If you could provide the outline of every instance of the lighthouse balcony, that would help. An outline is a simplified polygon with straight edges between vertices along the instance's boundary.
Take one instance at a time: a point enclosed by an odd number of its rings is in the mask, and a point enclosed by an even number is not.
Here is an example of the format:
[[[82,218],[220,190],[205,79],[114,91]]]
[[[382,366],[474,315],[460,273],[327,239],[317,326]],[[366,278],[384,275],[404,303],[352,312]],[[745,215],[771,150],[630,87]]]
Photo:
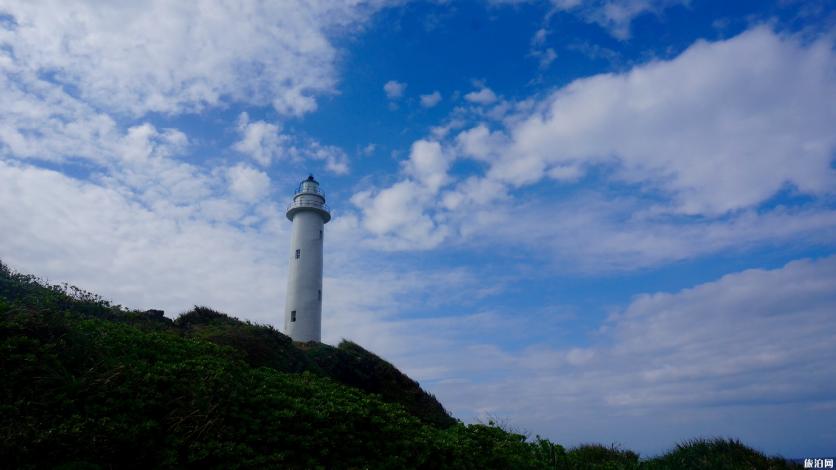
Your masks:
[[[315,208],[330,212],[329,206],[325,203],[320,202],[311,200],[296,200],[287,205],[287,210],[289,211],[294,208]]]
[[[301,200],[295,200],[288,205],[286,215],[289,220],[293,220],[293,216],[298,212],[303,211],[313,211],[319,213],[323,218],[326,223],[331,219],[330,209],[326,203],[315,200],[307,199],[303,199]]]

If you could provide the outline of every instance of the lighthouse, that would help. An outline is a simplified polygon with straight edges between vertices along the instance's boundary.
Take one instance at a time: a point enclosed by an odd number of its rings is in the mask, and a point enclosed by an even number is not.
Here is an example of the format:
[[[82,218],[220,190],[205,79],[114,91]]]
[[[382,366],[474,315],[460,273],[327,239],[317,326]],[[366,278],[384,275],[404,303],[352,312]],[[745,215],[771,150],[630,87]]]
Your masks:
[[[299,184],[287,209],[286,216],[292,223],[292,229],[284,325],[285,333],[296,342],[321,341],[321,324],[324,226],[331,218],[330,211],[317,181],[311,175]]]

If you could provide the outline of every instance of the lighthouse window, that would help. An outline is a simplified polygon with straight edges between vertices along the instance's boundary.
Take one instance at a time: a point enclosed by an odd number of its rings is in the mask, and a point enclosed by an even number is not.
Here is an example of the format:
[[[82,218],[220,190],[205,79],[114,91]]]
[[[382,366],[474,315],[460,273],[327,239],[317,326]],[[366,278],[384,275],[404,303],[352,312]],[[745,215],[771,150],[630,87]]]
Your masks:
[[[301,251],[302,250],[298,249],[296,250],[295,251],[295,258],[298,259],[300,258]]]
[[[291,322],[295,322],[296,320],[296,311],[294,310],[292,311],[291,312]]]
[[[323,231],[321,230],[320,229],[319,234],[320,239],[323,239]]]
[[[318,300],[322,301],[322,292],[321,290],[322,289],[318,290]]]

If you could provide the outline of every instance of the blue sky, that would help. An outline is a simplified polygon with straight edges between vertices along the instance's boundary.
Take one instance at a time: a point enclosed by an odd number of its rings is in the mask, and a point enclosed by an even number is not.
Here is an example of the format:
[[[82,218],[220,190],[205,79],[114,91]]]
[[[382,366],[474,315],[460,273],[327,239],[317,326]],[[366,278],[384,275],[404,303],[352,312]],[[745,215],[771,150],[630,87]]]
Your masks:
[[[327,230],[323,325],[325,342],[353,339],[398,365],[466,422],[494,417],[516,428],[569,445],[585,442],[618,443],[651,456],[686,438],[709,435],[735,436],[766,452],[796,457],[835,454],[836,372],[836,165],[836,95],[835,8],[827,1],[731,2],[656,0],[429,2],[392,1],[175,4],[171,2],[0,2],[0,258],[18,270],[77,285],[134,308],[164,308],[170,317],[202,303],[253,321],[281,326],[290,228],[283,211],[296,184],[310,172],[320,180],[334,214]]]

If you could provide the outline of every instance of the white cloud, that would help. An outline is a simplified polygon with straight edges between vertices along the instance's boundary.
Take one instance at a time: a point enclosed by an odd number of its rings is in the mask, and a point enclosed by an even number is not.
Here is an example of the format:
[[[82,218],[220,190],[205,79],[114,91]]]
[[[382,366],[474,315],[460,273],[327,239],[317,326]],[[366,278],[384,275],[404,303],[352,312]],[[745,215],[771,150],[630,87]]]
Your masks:
[[[455,187],[451,194],[460,199],[454,207],[456,216],[448,214],[452,232],[472,246],[512,246],[536,256],[539,261],[560,272],[593,273],[636,270],[723,252],[743,252],[757,247],[794,244],[798,242],[831,245],[836,233],[836,211],[822,207],[780,208],[769,211],[745,211],[727,217],[696,220],[656,214],[653,206],[638,198],[591,193],[579,193],[569,200],[554,202],[536,200],[506,199],[504,186],[490,179],[470,178]],[[440,205],[450,207],[451,200],[442,198]]]
[[[545,28],[539,28],[535,33],[533,37],[531,42],[533,46],[539,46],[545,43],[547,37],[550,32]]]
[[[541,28],[536,32],[531,41],[532,48],[530,55],[538,60],[539,68],[543,70],[547,69],[553,61],[557,58],[557,54],[552,47],[543,48],[547,37],[551,32],[545,28]]]
[[[248,202],[253,202],[262,198],[268,193],[270,186],[270,179],[268,175],[263,172],[242,164],[240,164],[228,169],[227,173],[229,180],[229,187],[232,194]]]
[[[324,161],[326,170],[339,175],[347,174],[349,170],[348,156],[341,148],[334,146],[324,145],[314,140],[310,140],[300,146],[289,149],[291,154],[298,157],[310,158],[315,160]]]
[[[543,51],[535,54],[539,61],[539,66],[541,69],[545,69],[549,67],[553,61],[557,58],[557,55],[553,48],[548,48]]]
[[[169,184],[178,179],[177,188],[203,185],[199,178],[190,184],[186,181],[194,168],[158,158],[183,152],[190,142],[184,133],[174,129],[158,130],[148,122],[140,122],[130,128],[123,127],[109,113],[129,112],[139,114],[151,111],[176,112],[195,110],[209,104],[224,104],[238,100],[249,103],[260,100],[257,90],[247,89],[242,98],[233,93],[221,93],[218,101],[212,103],[189,92],[189,87],[198,85],[202,80],[188,78],[199,61],[176,61],[176,71],[153,70],[154,60],[142,64],[141,70],[132,70],[134,56],[125,52],[130,60],[110,62],[109,56],[120,54],[128,42],[138,41],[136,58],[146,54],[180,53],[175,44],[153,32],[151,40],[128,28],[121,42],[103,41],[112,33],[104,16],[132,15],[128,5],[93,10],[83,4],[68,6],[69,12],[54,6],[66,23],[54,24],[58,19],[47,14],[50,8],[16,5],[0,8],[15,17],[11,27],[0,29],[0,93],[5,103],[0,109],[0,155],[11,158],[72,162],[82,159],[92,161],[112,180],[119,180],[135,190],[143,182],[156,187],[166,179]],[[232,146],[264,166],[278,158],[321,160],[328,171],[344,175],[348,170],[348,158],[342,150],[313,140],[284,135],[279,124],[252,120],[243,112],[238,123],[241,140]],[[210,20],[193,29],[189,24],[202,18],[186,18],[189,8],[169,13],[165,27],[184,28],[199,36],[213,27]],[[246,54],[218,46],[216,59],[200,56],[201,60],[239,60],[233,68],[243,74],[248,53],[257,54],[257,50],[248,47]],[[282,100],[296,92],[276,88],[269,84],[275,78],[277,87],[290,86],[280,73],[264,83],[264,93],[275,93],[270,99]],[[223,65],[206,80],[220,80],[214,86],[260,86],[259,77],[225,83]],[[301,46],[315,58],[319,38],[313,36]],[[349,16],[358,19],[370,11],[360,6],[366,13],[332,18],[318,27],[348,20]],[[70,50],[65,55],[52,50],[60,46],[49,41],[58,41]],[[36,49],[30,43],[43,36],[45,50]],[[172,86],[161,91],[155,77]],[[209,14],[217,4],[201,9],[201,14]],[[330,75],[330,66],[314,68]],[[70,32],[71,26],[88,28],[75,33]],[[278,62],[284,60],[271,49],[270,53]],[[139,163],[153,156],[144,168]],[[165,9],[169,6],[154,5],[152,9]],[[168,65],[168,57],[156,57]],[[150,21],[142,15],[136,22]],[[297,73],[291,66],[284,73]],[[263,72],[270,72],[269,68],[255,67]],[[86,82],[88,73],[97,76]],[[287,37],[288,42],[304,39]],[[74,58],[75,51],[86,56]],[[115,91],[107,87],[125,86]],[[299,73],[310,78],[316,74]],[[156,192],[146,187],[145,193]]]
[[[360,152],[362,155],[367,157],[373,155],[377,149],[377,145],[373,143],[369,143],[365,147],[364,146]]]
[[[693,214],[717,214],[757,205],[789,184],[804,194],[820,195],[831,192],[836,183],[836,173],[830,166],[836,135],[829,123],[836,121],[836,81],[833,70],[836,59],[827,40],[804,45],[792,38],[783,38],[762,27],[725,41],[710,43],[699,41],[674,60],[650,62],[623,74],[605,74],[576,81],[552,94],[540,105],[539,112],[509,127],[510,146],[499,153],[487,176],[519,186],[538,181],[555,167],[597,164],[615,165],[614,176],[619,180],[644,184],[665,191],[676,203],[678,212]]]
[[[97,169],[93,179],[119,191],[123,194],[129,194],[145,204],[159,208],[167,206],[173,209],[178,206],[209,195],[216,190],[218,182],[206,171],[177,159],[188,146],[188,138],[181,131],[174,129],[157,130],[152,124],[145,123],[127,129],[125,136],[114,143],[107,157]]]
[[[583,8],[581,14],[587,21],[596,23],[608,30],[616,38],[624,40],[630,38],[630,26],[633,19],[645,13],[659,13],[665,8],[679,4],[687,4],[688,0],[610,0],[605,2],[598,2],[594,6]]]
[[[250,318],[275,323],[280,299],[284,265],[275,249],[287,235],[283,214],[268,205],[260,206],[259,232],[243,230],[203,214],[200,205],[207,197],[195,197],[176,210],[163,199],[149,205],[122,186],[78,181],[56,172],[23,165],[15,165],[0,161],[0,213],[4,221],[4,241],[0,257],[14,267],[59,281],[67,281],[134,308],[163,308],[172,316],[198,303],[237,312]],[[233,207],[225,210],[239,213],[239,209]]]
[[[831,210],[819,204],[759,209],[760,205],[783,189],[819,197],[833,193],[834,171],[830,166],[836,135],[828,124],[836,120],[834,54],[824,41],[803,44],[760,27],[735,38],[714,43],[698,42],[677,58],[638,66],[624,74],[605,74],[578,80],[537,102],[531,100],[509,107],[499,122],[505,127],[493,130],[483,123],[460,132],[439,151],[448,157],[443,170],[428,173],[445,177],[428,192],[411,163],[403,165],[401,185],[392,193],[378,193],[411,204],[408,213],[421,218],[425,235],[420,246],[444,241],[440,234],[456,235],[456,241],[474,246],[512,244],[550,255],[546,262],[562,269],[589,271],[631,270],[728,250],[806,239],[828,244],[836,223]],[[648,196],[604,197],[597,187],[575,186],[593,166],[607,188],[640,185]],[[566,200],[539,200],[534,192],[523,198],[519,190],[548,178],[544,184],[567,186]],[[452,157],[475,159],[486,166],[485,174],[446,175]],[[377,239],[398,240],[400,230],[413,229],[405,223],[375,223],[373,234]],[[363,223],[386,215],[367,210],[363,212]],[[474,119],[459,112],[450,122],[460,127],[463,119]],[[408,250],[412,243],[390,244]]]
[[[460,213],[466,213],[466,211],[473,211],[475,225],[480,226],[487,234],[491,231],[488,227],[482,224],[489,220],[497,220],[493,217],[498,214],[483,208],[500,200],[504,200],[508,198],[506,187],[500,183],[485,178],[471,177],[458,184],[454,189],[442,194],[441,205],[446,209]],[[458,220],[461,234],[467,234],[470,230],[470,224]],[[511,225],[518,225],[509,218],[504,221]],[[521,237],[514,241],[525,241],[527,237]],[[507,213],[505,215],[512,215]]]
[[[584,172],[581,166],[570,164],[568,165],[557,165],[550,168],[547,172],[547,176],[552,179],[558,181],[572,182],[576,181],[582,177]]]
[[[394,80],[390,80],[384,84],[383,89],[388,99],[392,100],[396,100],[402,97],[407,85],[406,83],[400,82]]]
[[[484,124],[480,124],[476,126],[459,133],[456,138],[456,144],[459,151],[465,156],[479,160],[488,161],[498,158],[497,151],[506,147],[508,143],[506,135],[502,132],[498,131],[492,131]]]
[[[0,29],[0,45],[8,49],[15,61],[29,72],[48,75],[57,83],[76,89],[82,99],[104,109],[137,115],[149,112],[178,113],[231,102],[273,106],[282,115],[300,115],[316,108],[315,95],[332,92],[335,84],[334,62],[336,53],[329,36],[335,29],[348,30],[354,24],[361,24],[380,3],[298,2],[266,5],[259,2],[180,4],[161,2],[140,5],[129,2],[101,4],[97,2],[16,2],[2,1],[0,10],[14,18],[13,27]]]
[[[239,116],[238,127],[239,132],[241,135],[241,140],[234,144],[233,148],[238,151],[247,155],[263,166],[269,166],[273,159],[280,157],[289,138],[280,133],[280,128],[277,124],[273,124],[263,121],[258,121],[250,122],[248,114],[244,112]]]
[[[413,143],[411,150],[409,159],[405,162],[405,173],[419,182],[431,192],[436,193],[448,180],[447,171],[450,163],[449,158],[444,153],[440,144],[434,141],[420,140]]]
[[[482,87],[479,91],[475,91],[465,94],[464,97],[469,102],[482,105],[488,105],[494,103],[497,99],[496,95],[491,89],[486,87]]]
[[[333,263],[329,263],[329,270],[333,276],[326,280],[324,291],[328,293],[323,309],[329,312],[324,333],[326,341],[335,343],[344,338],[349,338],[388,358],[399,358],[436,345],[449,347],[448,338],[434,332],[443,325],[462,323],[456,318],[433,319],[433,321],[406,320],[410,313],[417,311],[425,314],[428,308],[432,308],[462,299],[466,295],[480,295],[475,292],[482,284],[482,279],[467,271],[456,269],[433,271],[414,270],[403,265],[393,271],[363,260],[369,258],[368,254],[362,257],[353,257],[347,271],[332,269]],[[378,287],[372,290],[363,287],[371,284]]]
[[[826,338],[836,329],[836,317],[830,314],[836,306],[836,291],[831,287],[836,279],[836,256],[817,261],[805,260],[793,262],[774,270],[755,269],[727,275],[720,279],[672,294],[662,293],[638,296],[623,312],[611,318],[605,330],[616,340],[607,355],[620,364],[633,363],[634,389],[605,392],[603,399],[617,406],[635,407],[720,405],[731,402],[759,404],[774,401],[804,403],[829,397],[836,384],[831,378],[836,349]]]
[[[607,30],[611,34],[618,39],[625,40],[630,37],[630,27],[633,19],[649,12],[660,16],[665,9],[678,5],[687,5],[690,0],[551,0],[552,8],[546,17],[546,21],[557,12],[567,12],[577,15],[586,22],[596,24]],[[533,46],[541,44],[549,31],[542,27],[536,33],[532,41]],[[523,3],[528,0],[490,0],[494,4],[514,4]]]
[[[362,225],[376,238],[372,241],[375,246],[385,249],[426,249],[434,247],[447,236],[447,229],[439,225],[426,210],[440,189],[448,180],[447,172],[450,161],[438,142],[423,140],[419,140],[412,145],[409,159],[403,163],[403,170],[406,178],[384,189],[362,191],[355,194],[350,202],[362,212]]]
[[[325,162],[325,169],[335,174],[346,174],[349,170],[349,160],[347,154],[340,147],[325,145],[314,139],[282,134],[280,126],[263,121],[250,122],[248,114],[243,112],[239,117],[238,128],[242,138],[233,145],[233,149],[249,156],[264,167],[269,166],[272,161],[284,158],[299,161],[303,161],[307,159]]]
[[[172,317],[196,304],[206,305],[251,320],[281,326],[290,223],[285,218],[283,205],[262,198],[269,189],[269,179],[265,173],[242,164],[217,171],[205,172],[182,163],[150,172],[154,177],[166,179],[152,185],[145,181],[137,189],[123,182],[126,176],[114,175],[84,182],[51,170],[0,160],[0,218],[5,221],[0,259],[15,268],[42,276],[54,282],[70,282],[132,308],[162,308]],[[407,282],[404,268],[393,274],[386,269],[357,268],[375,257],[358,251],[358,244],[343,218],[335,217],[329,225],[327,286],[349,285],[352,280],[380,276],[381,286],[396,275],[400,280],[397,292],[409,290],[414,275]],[[355,294],[336,288],[325,295],[327,304],[351,307],[351,314],[361,314]],[[383,306],[387,290],[379,289],[362,295],[369,312]],[[338,317],[325,321],[326,331],[338,339],[346,334]],[[144,164],[177,163],[171,159],[151,157]],[[200,192],[191,191],[193,181],[198,181]]]
[[[424,95],[420,95],[420,100],[421,106],[427,108],[431,108],[437,105],[442,99],[442,94],[437,90],[429,94]]]
[[[135,188],[122,181],[129,177],[117,174],[85,182],[51,170],[0,160],[0,219],[5,220],[0,259],[17,269],[38,274],[52,281],[70,282],[132,308],[162,308],[172,317],[196,304],[206,305],[251,320],[280,326],[285,284],[290,223],[285,218],[283,206],[262,198],[269,189],[268,175],[244,164],[208,173],[174,160],[150,155],[143,165],[176,164],[151,171],[151,176],[169,178],[153,185],[145,182]],[[452,288],[456,273],[416,274],[400,265],[396,273],[381,263],[375,253],[363,250],[354,218],[337,216],[326,226],[329,234],[325,252],[330,264],[325,279],[327,317],[324,326],[327,339],[338,342],[341,337],[367,338],[375,330],[357,319],[382,318],[404,312],[405,293],[414,293],[424,285],[433,285],[432,293]],[[192,181],[198,181],[201,192],[185,191]],[[359,282],[380,287],[370,291],[357,288]],[[379,339],[366,345],[393,344]],[[416,240],[425,236],[416,227]],[[381,198],[377,204],[386,205],[387,198]],[[171,193],[179,193],[180,199],[172,198]],[[183,179],[172,179],[171,172]]]
[[[351,199],[352,204],[362,211],[363,227],[375,237],[371,245],[385,250],[424,249],[433,248],[444,239],[447,234],[446,230],[438,227],[434,220],[424,210],[430,196],[425,188],[411,180],[403,180],[391,186],[375,192],[366,191],[357,193]]]
[[[400,351],[395,358],[464,420],[484,418],[486,413],[505,418],[527,432],[542,434],[569,445],[585,442],[615,442],[650,453],[660,452],[676,441],[713,433],[720,425],[726,433],[758,447],[793,455],[801,444],[786,442],[785,435],[769,431],[778,415],[785,428],[800,429],[803,434],[798,441],[825,447],[830,441],[820,426],[808,427],[809,421],[830,422],[836,415],[831,401],[836,389],[836,348],[830,338],[836,330],[836,289],[836,256],[815,261],[802,259],[773,270],[754,269],[728,275],[719,279],[673,293],[656,293],[637,296],[629,305],[606,321],[601,329],[589,333],[586,345],[577,346],[577,338],[544,335],[546,342],[513,352],[483,340],[487,337],[505,337],[517,330],[560,331],[563,319],[558,315],[516,315],[513,322],[489,315],[429,319],[428,323],[438,326],[433,350]]]
[[[0,109],[0,154],[21,158],[55,161],[71,159],[81,159],[103,162],[112,156],[120,146],[123,135],[113,119],[69,95],[62,89],[38,78],[35,73],[27,70],[14,63],[6,51],[0,46],[0,56],[8,59],[0,62],[0,95],[3,99],[3,105]]]
[[[646,13],[653,13],[659,16],[667,8],[677,5],[687,5],[689,0],[594,0],[590,1],[574,0],[552,0],[555,9],[561,11],[569,11],[578,15],[589,23],[594,23],[605,29],[617,39],[625,40],[630,38],[630,26],[634,19]]]
[[[129,163],[134,164],[146,163],[149,158],[165,158],[182,151],[188,143],[187,135],[176,129],[167,129],[160,133],[152,124],[145,123],[128,129],[122,143],[118,156]]]

